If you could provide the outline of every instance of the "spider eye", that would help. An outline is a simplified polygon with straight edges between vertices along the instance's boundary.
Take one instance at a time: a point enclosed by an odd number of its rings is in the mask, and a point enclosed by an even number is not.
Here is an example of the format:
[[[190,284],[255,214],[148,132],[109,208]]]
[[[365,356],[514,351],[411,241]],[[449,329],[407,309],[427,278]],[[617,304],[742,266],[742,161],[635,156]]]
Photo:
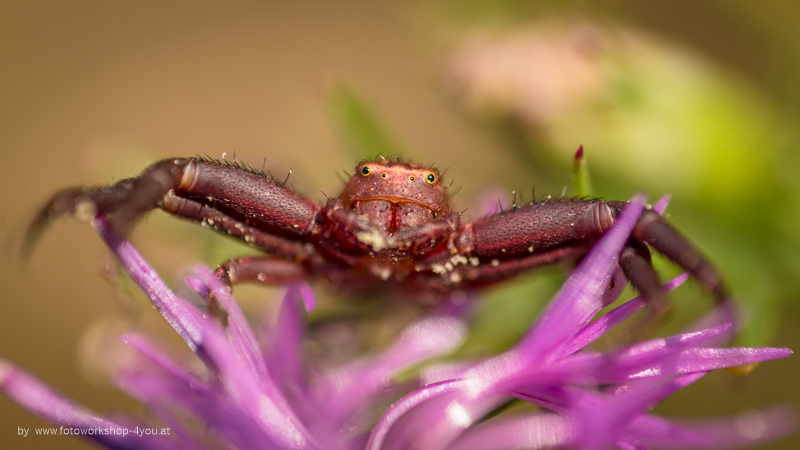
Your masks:
[[[360,172],[364,176],[369,176],[371,172],[371,170],[369,166],[363,166]]]
[[[436,180],[436,176],[432,173],[429,173],[426,178],[426,180],[429,184],[433,184]]]
[[[408,179],[409,179],[409,182],[413,182],[415,181],[415,177],[412,175],[410,175]]]
[[[388,174],[387,172],[383,172],[381,175],[381,179],[388,179]]]

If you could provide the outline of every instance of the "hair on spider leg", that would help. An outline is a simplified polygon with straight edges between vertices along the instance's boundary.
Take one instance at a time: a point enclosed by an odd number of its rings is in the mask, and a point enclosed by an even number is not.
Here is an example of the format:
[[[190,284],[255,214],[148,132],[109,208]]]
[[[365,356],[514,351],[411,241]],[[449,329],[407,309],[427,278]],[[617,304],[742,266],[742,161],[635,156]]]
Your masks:
[[[288,180],[292,174],[293,170],[294,169],[290,168],[286,177],[282,183],[283,184],[281,185],[285,187],[288,181]]]
[[[212,157],[207,154],[203,155],[198,154],[193,158],[205,163],[210,163],[222,165],[240,170],[263,177],[270,181],[275,181],[275,179],[271,172],[264,172],[263,168],[259,170],[243,161],[233,160],[229,160],[222,158],[216,158]]]
[[[456,195],[462,190],[463,186],[464,185],[460,185],[456,190],[457,191],[450,193],[449,191],[448,194],[451,199],[452,198]],[[451,183],[452,185],[452,182]],[[449,188],[449,185],[448,186]]]
[[[498,205],[495,210],[496,215],[497,213],[501,214],[505,213],[505,211],[503,207],[500,199],[498,199],[497,203]],[[499,208],[499,213],[498,211]]]

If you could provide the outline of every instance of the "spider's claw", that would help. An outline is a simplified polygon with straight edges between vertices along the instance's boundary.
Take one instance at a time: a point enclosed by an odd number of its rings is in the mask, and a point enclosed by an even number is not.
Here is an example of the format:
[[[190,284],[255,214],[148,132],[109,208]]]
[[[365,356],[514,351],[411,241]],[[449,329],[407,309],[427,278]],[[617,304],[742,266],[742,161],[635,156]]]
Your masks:
[[[81,196],[82,188],[72,188],[63,190],[55,194],[39,211],[28,226],[26,232],[21,248],[20,257],[23,264],[27,262],[35,246],[52,221],[61,216],[67,215],[74,216],[74,207],[77,198]]]
[[[117,232],[127,236],[140,216],[150,210],[157,207],[167,193],[180,183],[189,160],[181,159],[171,159],[158,162],[149,167],[140,177],[124,179],[107,186],[69,188],[56,193],[44,206],[34,218],[29,227],[21,250],[22,260],[26,260],[44,230],[54,221],[62,217],[75,217],[82,220],[90,220],[98,214],[108,215]]]
[[[83,220],[91,220],[97,213],[110,214],[114,212],[125,203],[133,185],[133,179],[126,179],[106,187],[90,188],[78,187],[65,189],[56,193],[40,210],[34,217],[27,229],[22,245],[20,255],[21,261],[25,264],[44,231],[56,220],[62,217],[73,217]]]

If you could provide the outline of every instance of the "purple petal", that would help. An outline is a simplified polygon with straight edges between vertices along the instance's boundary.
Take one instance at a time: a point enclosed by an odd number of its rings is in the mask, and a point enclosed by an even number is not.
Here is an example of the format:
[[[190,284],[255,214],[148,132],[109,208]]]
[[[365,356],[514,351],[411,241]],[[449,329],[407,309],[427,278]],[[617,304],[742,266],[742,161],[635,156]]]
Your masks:
[[[244,411],[222,392],[209,389],[194,389],[168,377],[150,374],[122,373],[115,378],[117,385],[145,404],[162,418],[172,421],[177,417],[191,413],[227,441],[239,448],[281,448],[270,435],[264,432],[262,427],[248,411]]]
[[[575,399],[574,389],[566,385],[560,384],[529,384],[509,391],[509,395],[542,407],[559,414],[564,415],[569,414],[571,406]]]
[[[280,445],[295,449],[308,448],[312,445],[309,432],[301,422],[271,378],[259,379],[247,361],[234,350],[226,336],[217,323],[209,320],[201,327],[204,348],[211,362],[218,371],[224,388],[233,401],[260,423],[264,432]]]
[[[628,435],[624,437],[619,439],[614,443],[616,448],[620,450],[650,450]]]
[[[136,449],[140,448],[175,449],[182,447],[173,438],[164,436],[137,436],[130,428],[100,417],[87,408],[79,406],[54,391],[49,387],[22,369],[9,362],[0,359],[0,390],[12,400],[22,407],[55,426],[81,430],[79,435],[112,449]]]
[[[296,295],[299,295],[303,302],[306,312],[311,312],[315,309],[316,303],[316,297],[312,288],[310,285],[303,283],[299,283],[292,286],[294,287]]]
[[[106,219],[101,216],[96,216],[93,223],[101,236],[116,255],[132,278],[148,296],[155,307],[190,347],[194,351],[206,361],[209,367],[218,371],[224,387],[234,402],[259,422],[265,434],[281,445],[299,449],[310,447],[310,435],[292,410],[279,390],[266,375],[259,379],[254,370],[252,355],[248,350],[246,323],[240,323],[233,339],[239,345],[235,348],[216,322],[205,318],[191,305],[175,295],[128,241],[118,235]]]
[[[687,348],[697,346],[708,341],[713,338],[726,333],[733,327],[729,324],[724,324],[711,328],[695,332],[681,334],[664,338],[657,338],[631,345],[612,354],[611,358],[616,359],[621,365],[635,365],[643,361],[651,361],[656,360],[665,361],[667,357]]]
[[[574,421],[577,432],[576,448],[606,449],[610,444],[624,437],[627,425],[669,395],[702,377],[705,374],[692,374],[670,379],[663,377],[624,384],[609,394],[599,394],[571,388],[564,391],[567,396],[568,414]]]
[[[294,284],[288,287],[279,311],[275,327],[268,341],[266,355],[267,366],[270,373],[279,385],[291,390],[305,392],[305,387],[302,363],[302,351],[301,347],[305,332],[304,314],[301,310],[301,303],[307,307],[314,304],[314,293],[308,285]]]
[[[123,267],[133,280],[148,297],[159,312],[193,351],[198,352],[202,345],[200,330],[200,317],[188,302],[181,302],[173,292],[129,242],[117,234],[112,225],[101,215],[97,215],[93,220],[93,225],[99,234],[121,262]]]
[[[469,429],[450,446],[448,450],[461,450],[480,449],[484,450],[521,449],[567,448],[574,438],[575,429],[567,418],[553,414],[534,414],[509,418],[492,419]]]
[[[611,403],[613,410],[612,414],[628,422],[637,416],[652,409],[659,403],[671,395],[705,376],[706,372],[702,372],[672,377],[663,376],[655,378],[635,381],[619,386],[615,392],[616,396]]]
[[[431,399],[418,406],[399,423],[393,428],[383,450],[398,450],[410,448],[438,449],[447,448],[474,423],[509,400],[507,396],[487,395],[477,398],[465,397],[460,391],[446,393]]]
[[[690,347],[696,346],[726,332],[731,326],[718,326],[711,329],[664,338],[654,339],[630,346],[609,354],[591,353],[578,354],[528,375],[519,377],[518,382],[560,382],[574,384],[593,385],[619,383],[633,379],[667,374],[682,373],[674,360]]]
[[[327,385],[322,391],[326,399],[321,420],[342,424],[357,411],[363,410],[382,392],[388,387],[393,376],[399,372],[429,359],[448,354],[463,342],[466,334],[466,325],[459,320],[447,317],[428,317],[409,326],[393,344],[378,357],[366,363],[358,364],[354,367],[348,367],[335,373],[326,381]]]
[[[372,366],[370,370],[380,378],[386,379],[399,371],[411,366],[432,358],[445,355],[453,351],[464,341],[467,330],[466,325],[460,320],[448,317],[428,317],[417,321],[406,328],[389,349],[385,350]]]
[[[671,199],[671,195],[665,195],[654,204],[652,208],[654,211],[663,216],[664,213]]]
[[[793,353],[789,348],[771,348],[767,347],[757,348],[715,348],[701,347],[686,350],[680,353],[677,359],[670,368],[674,373],[688,373],[706,371],[722,368],[728,368],[748,364],[752,364],[787,357]]]
[[[228,288],[215,276],[212,270],[204,266],[196,266],[192,271],[201,281],[207,285],[210,292],[228,314],[228,322],[226,328],[230,343],[236,352],[250,370],[260,379],[267,379],[267,373],[266,364],[252,329],[238,304],[234,300]]]
[[[565,282],[554,299],[544,311],[531,331],[522,339],[517,348],[525,354],[526,359],[533,361],[540,361],[568,343],[592,318],[602,306],[601,299],[607,288],[611,276],[616,268],[619,255],[633,228],[642,213],[645,201],[644,196],[637,194],[617,217],[615,223],[601,238]]]
[[[136,333],[133,333],[121,336],[121,340],[135,349],[168,374],[177,380],[188,386],[191,385],[201,385],[205,384],[204,382],[177,365],[166,355],[157,348],[145,337]]]
[[[665,445],[671,448],[703,448],[711,443],[710,439],[702,434],[695,431],[689,427],[684,427],[663,418],[651,414],[639,416],[635,419],[626,427],[626,431],[641,441],[647,442],[651,444],[656,443],[656,448]]]
[[[789,435],[796,429],[796,416],[786,407],[774,407],[769,409],[743,413],[730,418],[720,419],[693,419],[684,423],[674,423],[662,418],[650,415],[641,417],[631,424],[628,430],[651,449],[679,449],[684,448],[707,449],[719,449],[748,447]]]
[[[199,279],[193,276],[185,276],[184,281],[189,288],[196,293],[205,298],[208,294],[208,287],[206,283]]]
[[[396,424],[399,419],[415,407],[424,402],[430,399],[461,388],[464,384],[462,380],[449,380],[447,381],[426,386],[412,392],[393,404],[383,415],[373,428],[366,446],[365,450],[379,450],[383,448],[389,430]]]
[[[579,332],[570,344],[564,351],[564,355],[569,355],[585,347],[638,311],[644,306],[644,299],[639,296],[610,311],[587,326]],[[683,284],[689,277],[689,273],[685,272],[662,286],[664,291],[668,292]]]
[[[613,287],[604,293],[601,302],[604,308],[617,300],[627,286],[628,281],[621,269],[618,267],[612,276]]]
[[[574,447],[585,450],[604,450],[608,449],[619,433],[619,423],[628,418],[622,416],[611,408],[611,402],[604,401],[603,396],[573,391],[574,398],[570,400],[570,409],[567,415],[573,420],[576,431]]]

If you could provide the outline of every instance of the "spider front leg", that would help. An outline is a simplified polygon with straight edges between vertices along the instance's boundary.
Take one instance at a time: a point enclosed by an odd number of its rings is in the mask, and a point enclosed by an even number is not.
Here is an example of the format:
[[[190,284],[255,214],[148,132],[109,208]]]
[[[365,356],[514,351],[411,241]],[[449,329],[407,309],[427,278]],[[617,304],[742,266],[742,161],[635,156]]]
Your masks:
[[[90,220],[95,214],[112,215],[118,231],[127,232],[139,215],[157,206],[166,193],[179,184],[190,161],[185,159],[176,159],[157,162],[146,169],[139,177],[126,179],[107,186],[95,187],[79,187],[66,189],[56,193],[42,208],[29,226],[24,245],[25,250],[29,250],[51,222],[63,216],[71,216]]]
[[[450,211],[441,215],[438,219],[412,227],[400,230],[392,236],[392,247],[401,250],[410,250],[414,253],[425,253],[439,246],[449,239],[453,238],[460,225],[460,217],[458,213]]]
[[[599,200],[557,200],[530,204],[512,211],[487,217],[463,227],[456,243],[461,253],[479,257],[482,264],[489,259],[489,269],[482,266],[471,269],[466,274],[473,284],[480,284],[488,279],[508,277],[535,267],[560,262],[574,262],[585,254],[592,243],[611,227],[626,202],[607,202]],[[643,244],[647,244],[690,273],[711,291],[719,303],[728,296],[720,273],[684,238],[659,215],[652,210],[645,210],[634,228],[631,242],[621,256],[620,265],[631,282],[656,309],[663,310],[664,298],[658,278],[649,262],[649,254]]]
[[[160,207],[170,213],[192,220],[205,223],[243,240],[250,236],[274,236],[273,244],[266,243],[270,238],[264,237],[265,247],[286,247],[286,241],[296,241],[312,232],[319,212],[318,206],[266,176],[235,164],[190,158],[178,158],[159,161],[148,167],[139,177],[126,179],[108,186],[72,188],[56,193],[38,214],[30,225],[25,243],[29,248],[49,223],[62,216],[77,216],[89,218],[96,214],[110,215],[118,228],[125,232],[144,212]],[[253,230],[245,233],[243,227]]]
[[[261,262],[238,263],[237,277],[220,277],[229,285],[240,280],[258,279],[260,274],[282,274],[266,277],[276,283],[298,278],[306,261],[309,265],[320,264],[320,257],[307,237],[313,234],[320,208],[309,200],[291,191],[279,183],[251,169],[235,164],[197,159],[169,159],[152,164],[137,178],[126,179],[108,186],[89,188],[73,188],[56,193],[36,217],[29,228],[25,246],[29,249],[45,227],[56,218],[63,216],[85,216],[89,218],[95,214],[109,215],[120,230],[127,230],[140,215],[156,207],[176,216],[202,223],[220,232],[241,240],[274,255],[272,268],[268,268]]]

